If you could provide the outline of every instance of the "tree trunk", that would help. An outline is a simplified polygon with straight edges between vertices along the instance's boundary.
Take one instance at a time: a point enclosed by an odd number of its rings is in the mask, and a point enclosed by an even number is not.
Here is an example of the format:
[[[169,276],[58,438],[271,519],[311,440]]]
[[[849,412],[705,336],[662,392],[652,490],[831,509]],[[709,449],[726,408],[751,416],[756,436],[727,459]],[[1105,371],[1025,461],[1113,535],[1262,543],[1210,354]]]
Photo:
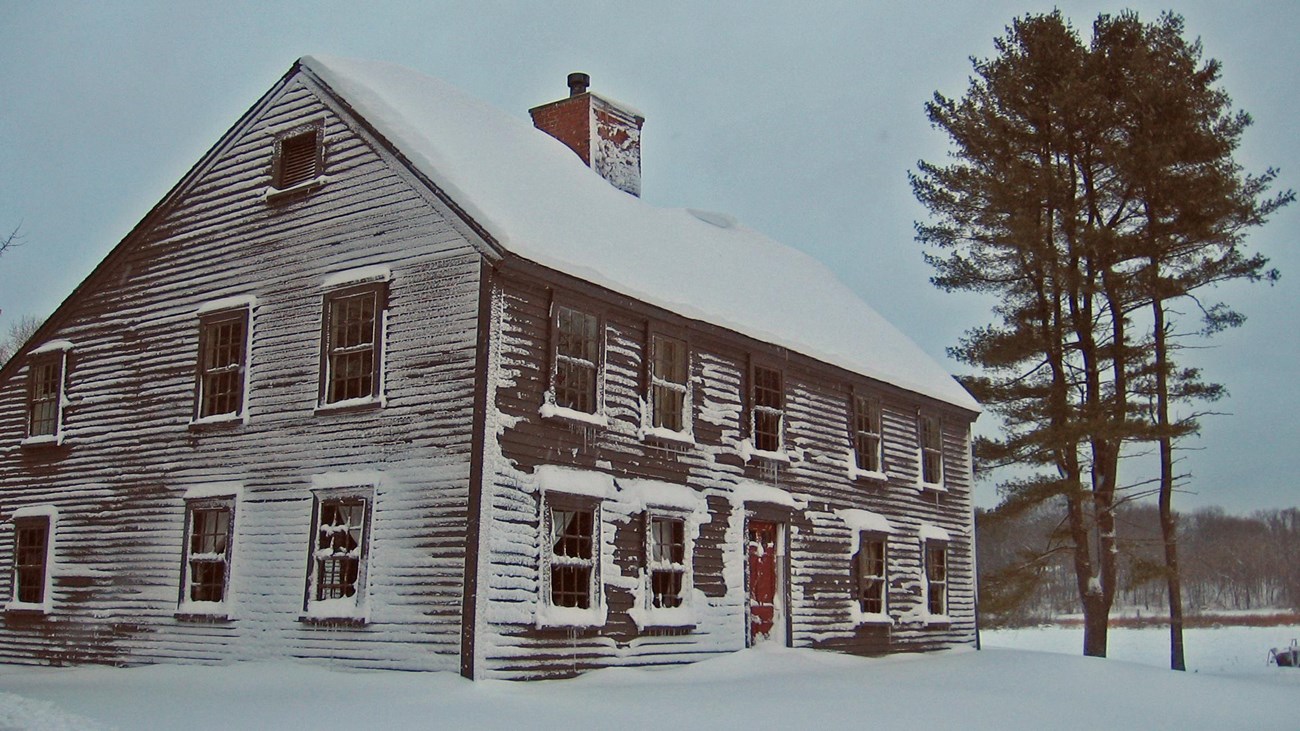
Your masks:
[[[1172,670],[1185,671],[1183,632],[1184,624],[1180,575],[1177,554],[1177,532],[1176,519],[1172,510],[1172,498],[1175,479],[1173,461],[1173,440],[1169,419],[1168,371],[1165,314],[1159,288],[1159,274],[1153,263],[1154,284],[1152,301],[1157,410],[1156,416],[1159,440],[1160,464],[1159,513],[1164,549],[1165,569],[1167,581],[1170,624],[1170,666]]]

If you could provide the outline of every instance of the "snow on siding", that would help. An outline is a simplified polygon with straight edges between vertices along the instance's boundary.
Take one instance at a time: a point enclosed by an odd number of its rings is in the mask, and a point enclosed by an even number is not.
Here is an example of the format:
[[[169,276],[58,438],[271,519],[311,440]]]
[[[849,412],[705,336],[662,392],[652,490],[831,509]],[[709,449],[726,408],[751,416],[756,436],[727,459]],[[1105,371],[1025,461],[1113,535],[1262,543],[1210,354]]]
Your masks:
[[[970,410],[979,410],[976,402],[943,368],[847,288],[819,261],[719,216],[680,209],[659,209],[616,189],[586,167],[565,146],[518,118],[505,114],[443,82],[392,64],[309,55],[300,61],[373,124],[408,159],[509,250],[525,258],[668,309],[686,317],[712,323]]]

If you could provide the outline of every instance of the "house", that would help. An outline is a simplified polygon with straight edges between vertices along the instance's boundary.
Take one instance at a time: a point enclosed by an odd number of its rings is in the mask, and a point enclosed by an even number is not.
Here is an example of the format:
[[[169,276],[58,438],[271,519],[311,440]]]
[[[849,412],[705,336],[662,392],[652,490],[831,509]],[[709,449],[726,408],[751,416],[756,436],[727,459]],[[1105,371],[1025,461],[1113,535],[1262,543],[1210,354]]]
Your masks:
[[[813,260],[713,212],[657,209],[639,200],[641,114],[589,91],[584,74],[570,76],[570,96],[531,111],[536,128],[404,67],[306,56],[265,94],[78,287],[0,373],[0,661],[24,663],[222,662],[271,657],[320,658],[355,667],[458,671],[469,677],[535,678],[606,666],[679,663],[765,641],[865,654],[931,650],[975,641],[970,429],[979,405],[936,363]]]

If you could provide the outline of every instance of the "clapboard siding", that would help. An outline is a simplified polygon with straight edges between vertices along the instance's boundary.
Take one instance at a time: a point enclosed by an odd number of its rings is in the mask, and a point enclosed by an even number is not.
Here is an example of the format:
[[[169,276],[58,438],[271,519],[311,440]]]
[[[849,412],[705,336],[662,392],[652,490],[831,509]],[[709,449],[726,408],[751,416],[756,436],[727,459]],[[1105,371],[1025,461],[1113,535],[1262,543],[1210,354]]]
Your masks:
[[[489,377],[491,388],[483,520],[485,577],[478,641],[485,675],[515,678],[561,676],[603,666],[677,663],[744,646],[746,632],[743,538],[745,514],[757,506],[738,500],[735,485],[743,480],[777,486],[799,503],[787,518],[791,631],[794,644],[866,653],[932,649],[973,642],[974,628],[968,430],[972,415],[887,385],[869,381],[713,327],[690,322],[558,275],[505,268],[494,284]],[[651,629],[639,631],[628,615],[642,574],[643,526],[640,514],[620,514],[616,499],[602,501],[603,593],[609,619],[595,629],[539,629],[534,611],[541,593],[538,466],[553,465],[690,486],[707,501],[692,553],[696,626],[666,634]],[[551,358],[549,338],[552,299],[602,316],[605,349],[600,398],[609,425],[600,427],[540,416]],[[639,436],[647,326],[665,326],[687,334],[691,347],[690,369],[694,446],[663,445]],[[888,542],[890,624],[858,624],[853,618],[852,533],[836,509],[866,509],[887,516],[896,530]],[[751,356],[784,370],[787,464],[744,458],[747,374]],[[881,398],[888,482],[850,478],[849,399],[854,389],[867,389]],[[948,622],[932,622],[924,612],[921,524],[945,529],[951,536]],[[946,477],[943,491],[919,489],[918,408],[942,418]]]
[[[0,628],[0,660],[12,662],[219,662],[254,657],[328,658],[364,668],[453,669],[458,667],[470,465],[480,254],[431,195],[307,84],[290,78],[221,143],[181,189],[127,240],[61,310],[51,337],[71,340],[62,447],[22,448],[27,370],[19,363],[0,386],[0,518],[26,505],[58,506],[52,614],[37,617],[7,613]],[[360,626],[301,622],[311,536],[312,475],[353,471],[384,475],[374,492],[368,559],[369,622]],[[392,269],[386,324],[383,409],[317,413],[323,281],[330,273],[374,264]],[[177,617],[187,488],[217,481],[241,482],[243,496],[236,506],[228,621]],[[192,429],[199,305],[235,295],[254,295],[247,423]],[[310,118],[324,121],[326,183],[312,192],[266,201],[275,131]],[[0,556],[13,557],[13,530],[0,530]],[[11,571],[2,572],[0,594],[10,595]]]

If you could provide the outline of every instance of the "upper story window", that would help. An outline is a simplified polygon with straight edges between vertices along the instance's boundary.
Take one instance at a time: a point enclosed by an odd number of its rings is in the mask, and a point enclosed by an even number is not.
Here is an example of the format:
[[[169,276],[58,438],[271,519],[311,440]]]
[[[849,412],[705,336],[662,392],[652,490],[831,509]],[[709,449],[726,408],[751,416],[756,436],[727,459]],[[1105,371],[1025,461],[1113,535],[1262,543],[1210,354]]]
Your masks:
[[[377,282],[327,292],[324,302],[321,391],[320,398],[321,405],[364,403],[378,400],[381,394],[383,329],[387,295],[387,282]]]
[[[866,472],[883,473],[881,410],[879,398],[858,394],[853,396],[852,433],[854,444],[855,465],[857,469]]]
[[[182,607],[189,609],[209,609],[218,607],[226,601],[229,581],[233,530],[234,502],[232,498],[196,499],[187,502],[187,537],[183,572]]]
[[[58,443],[62,438],[67,356],[72,344],[66,341],[51,341],[29,352],[27,400],[27,444]]]
[[[690,405],[688,395],[689,354],[686,341],[656,333],[651,337],[650,350],[649,387],[650,427],[675,432],[689,432]]]
[[[237,417],[245,413],[245,389],[248,361],[249,325],[249,307],[200,313],[199,351],[197,380],[196,417],[199,421],[224,417]]]
[[[597,387],[601,353],[601,325],[597,316],[567,306],[557,306],[555,318],[555,336],[552,392],[555,406],[587,414],[596,414],[598,410]]]
[[[772,452],[781,451],[783,443],[784,400],[783,375],[781,371],[756,365],[753,369],[753,383],[751,391],[751,423],[754,448],[761,451]]]
[[[919,446],[921,481],[924,485],[937,486],[943,483],[943,461],[941,424],[938,417],[921,413],[918,417],[918,440]]]
[[[7,610],[29,610],[47,612],[51,610],[51,578],[50,565],[52,564],[56,511],[52,506],[24,508],[15,511],[12,520],[14,528],[14,546],[11,600],[5,605]]]
[[[319,121],[279,134],[275,142],[272,183],[274,189],[285,190],[317,180],[322,175],[323,151],[323,124]]]

